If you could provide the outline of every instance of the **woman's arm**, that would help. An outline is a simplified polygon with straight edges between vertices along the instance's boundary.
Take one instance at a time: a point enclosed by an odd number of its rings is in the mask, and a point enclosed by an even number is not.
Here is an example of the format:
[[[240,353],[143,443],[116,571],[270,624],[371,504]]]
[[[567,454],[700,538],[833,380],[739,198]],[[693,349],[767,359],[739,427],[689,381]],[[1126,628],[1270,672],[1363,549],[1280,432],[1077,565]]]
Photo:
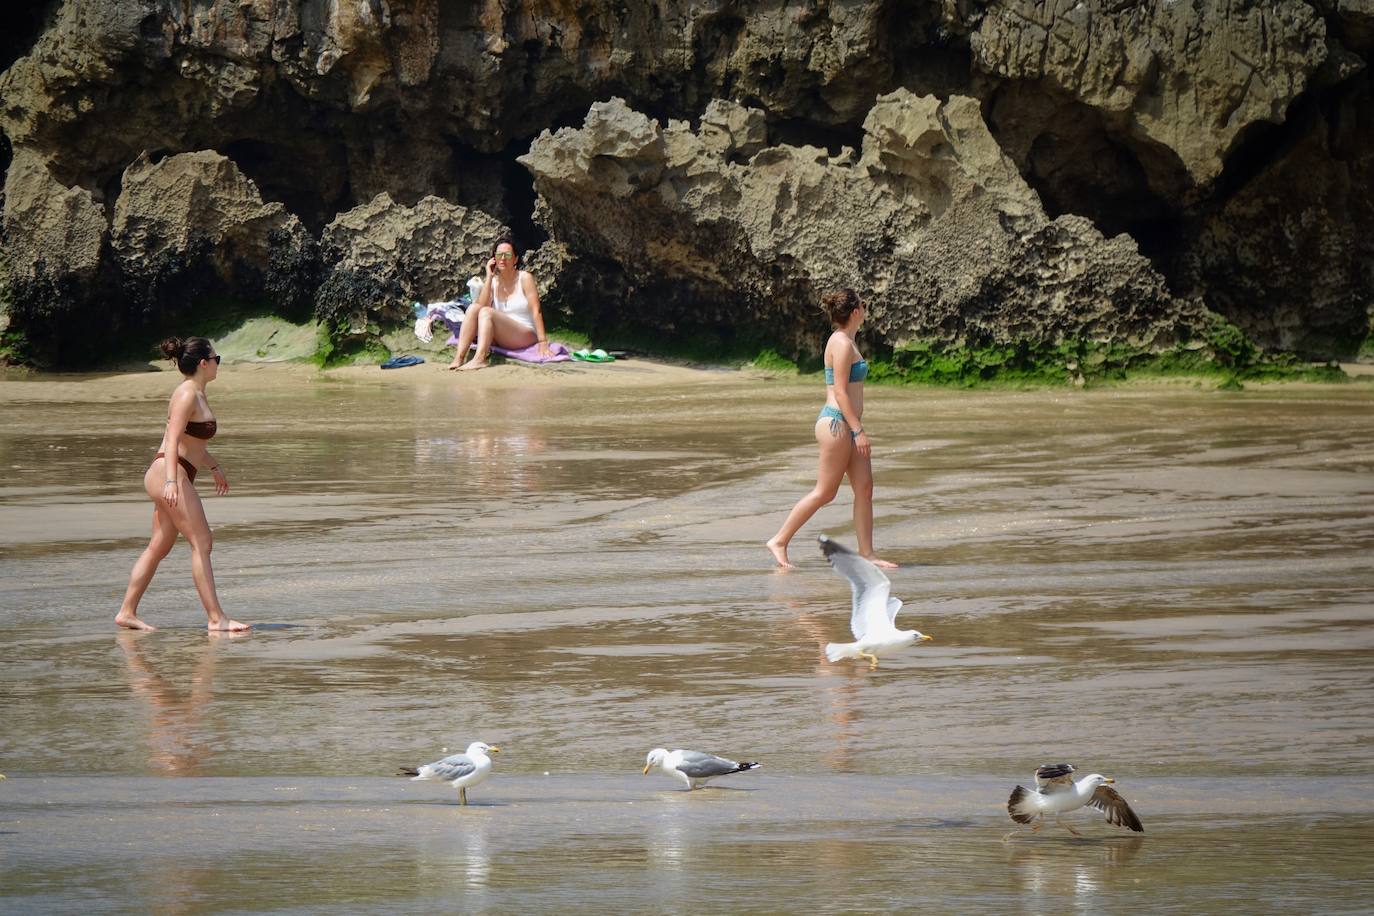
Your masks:
[[[532,276],[529,272],[521,272],[520,279],[535,328],[539,350],[542,356],[548,356],[550,348],[542,314],[537,285]]]
[[[179,487],[179,444],[195,404],[195,395],[188,384],[184,383],[174,392],[169,404],[167,428],[164,437],[164,471],[165,479],[161,488],[161,494],[170,507],[178,503]]]
[[[229,484],[227,480],[227,475],[223,472],[220,461],[217,459],[206,449],[205,454],[206,456],[207,466],[212,473],[215,481],[215,488],[217,495],[224,495],[228,493],[229,489]]]
[[[495,264],[495,259],[491,258],[487,261],[484,281],[473,304],[478,309],[491,305],[493,300],[492,287],[494,282]]]

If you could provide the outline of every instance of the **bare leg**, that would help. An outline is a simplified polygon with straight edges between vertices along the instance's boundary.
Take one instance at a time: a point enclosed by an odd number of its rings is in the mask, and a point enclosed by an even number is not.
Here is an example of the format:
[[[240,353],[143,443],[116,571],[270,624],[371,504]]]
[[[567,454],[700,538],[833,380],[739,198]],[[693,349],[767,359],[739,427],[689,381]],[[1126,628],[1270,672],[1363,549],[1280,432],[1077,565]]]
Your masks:
[[[531,345],[537,341],[535,332],[509,316],[495,309],[489,308],[484,310],[479,320],[477,335],[477,348],[473,358],[463,369],[480,369],[486,367],[491,347],[494,344],[510,349],[520,349]]]
[[[191,545],[193,578],[199,595],[208,617],[208,629],[219,631],[240,631],[249,629],[249,625],[232,620],[224,612],[217,595],[211,559],[213,536],[208,524],[201,501],[193,485],[183,478],[178,504],[170,510],[178,529]]]
[[[896,564],[878,558],[875,554],[873,542],[873,480],[870,458],[862,456],[855,448],[850,455],[847,471],[854,496],[853,505],[853,522],[860,555],[882,568],[896,568]]]
[[[449,368],[454,369],[461,368],[471,346],[478,331],[478,318],[480,313],[489,310],[490,306],[477,307],[472,305],[467,310],[460,328],[455,356]]]
[[[115,619],[117,625],[131,629],[152,630],[157,629],[137,617],[137,608],[161,561],[174,545],[178,530],[167,512],[155,499],[150,543],[137,560],[130,574],[130,580],[120,609]],[[150,480],[160,481],[164,479],[163,459],[157,459],[145,475],[145,489],[149,488]]]
[[[792,537],[819,509],[833,500],[844,475],[853,446],[847,431],[842,428],[832,434],[830,419],[822,419],[816,423],[815,434],[819,447],[819,462],[817,483],[811,491],[795,504],[779,530],[766,544],[779,567],[786,569],[794,568],[787,558],[787,548]]]

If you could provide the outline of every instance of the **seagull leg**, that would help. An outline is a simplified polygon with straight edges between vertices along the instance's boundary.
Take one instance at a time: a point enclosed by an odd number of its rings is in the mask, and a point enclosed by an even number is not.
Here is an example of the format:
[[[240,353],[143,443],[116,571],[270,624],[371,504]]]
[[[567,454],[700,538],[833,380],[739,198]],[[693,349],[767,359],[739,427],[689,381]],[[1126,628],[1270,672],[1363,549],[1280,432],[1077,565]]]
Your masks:
[[[464,806],[468,804],[466,797],[466,792],[465,787],[460,787],[459,790],[460,804]]]
[[[1038,834],[1044,825],[1044,821],[1043,816],[1037,818],[1036,822],[1031,828],[1032,834]]]
[[[878,656],[868,653],[864,653],[860,652],[861,657],[870,661],[870,670],[876,670],[878,667]]]
[[[1057,817],[1056,820],[1057,825],[1062,827],[1075,836],[1082,836],[1082,834],[1080,833],[1071,826],[1063,822],[1061,818]]]

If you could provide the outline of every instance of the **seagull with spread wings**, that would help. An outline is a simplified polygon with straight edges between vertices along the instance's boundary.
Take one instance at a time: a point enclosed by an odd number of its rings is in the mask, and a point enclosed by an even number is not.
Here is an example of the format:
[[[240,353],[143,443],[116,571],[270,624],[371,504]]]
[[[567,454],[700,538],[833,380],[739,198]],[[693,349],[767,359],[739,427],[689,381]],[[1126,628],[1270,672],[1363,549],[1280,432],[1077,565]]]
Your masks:
[[[484,782],[491,773],[492,761],[488,754],[499,753],[499,748],[477,740],[468,746],[465,753],[452,755],[435,762],[415,768],[401,768],[400,775],[412,776],[412,780],[437,780],[449,782],[459,793],[460,804],[467,805],[466,788]]]
[[[891,582],[881,569],[855,552],[822,535],[818,539],[821,549],[833,568],[850,582],[852,591],[851,629],[856,641],[852,643],[829,643],[825,648],[827,659],[833,663],[846,658],[862,658],[869,661],[871,670],[878,668],[878,656],[933,638],[916,630],[898,630],[895,626],[895,619],[903,604],[900,600],[890,597]]]
[[[690,791],[704,784],[712,778],[756,769],[761,765],[756,762],[739,763],[722,757],[697,751],[677,749],[670,752],[664,748],[655,748],[648,753],[642,774],[647,775],[650,769],[656,766],[665,773],[680,778]]]
[[[1056,823],[1075,835],[1081,835],[1061,819],[1060,815],[1086,806],[1103,812],[1107,823],[1143,833],[1144,829],[1139,819],[1123,797],[1107,784],[1114,784],[1114,779],[1093,773],[1078,780],[1073,779],[1074,768],[1071,764],[1061,763],[1041,766],[1035,771],[1036,789],[1032,791],[1017,785],[1008,800],[1008,810],[1012,819],[1021,825],[1034,824],[1031,832],[1037,832],[1044,825],[1044,815],[1053,814]]]

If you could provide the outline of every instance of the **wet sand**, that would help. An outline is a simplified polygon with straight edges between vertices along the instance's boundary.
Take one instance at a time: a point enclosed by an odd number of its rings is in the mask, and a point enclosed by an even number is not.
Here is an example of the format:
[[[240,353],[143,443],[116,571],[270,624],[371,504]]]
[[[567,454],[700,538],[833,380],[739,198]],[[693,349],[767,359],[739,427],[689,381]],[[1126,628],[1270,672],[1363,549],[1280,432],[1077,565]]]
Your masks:
[[[1231,393],[1178,388],[990,393],[870,389],[866,425],[874,435],[879,549],[904,565],[892,577],[908,620],[936,639],[871,671],[823,661],[822,644],[845,637],[849,589],[820,560],[816,533],[851,541],[845,492],[793,544],[797,572],[773,574],[761,543],[813,480],[816,383],[627,363],[568,372],[502,367],[467,376],[229,366],[211,391],[233,493],[207,499],[222,598],[235,616],[265,625],[244,639],[208,638],[182,546],[166,561],[141,610],[160,633],[116,633],[110,621],[150,520],[138,481],[158,439],[170,375],[0,381],[0,688],[8,699],[0,739],[0,898],[21,909],[238,908],[737,910],[908,908],[987,912],[1138,908],[1360,911],[1370,897],[1374,613],[1374,393],[1367,385],[1274,387]],[[1063,758],[1116,777],[1149,831],[1138,839],[1086,815],[1072,820],[1085,839],[1061,833],[1003,842],[1006,794],[1038,764]],[[698,747],[764,762],[764,769],[688,795],[663,777],[639,777],[645,751],[656,745]],[[479,738],[502,746],[494,777],[461,810],[448,787],[385,777]]]

